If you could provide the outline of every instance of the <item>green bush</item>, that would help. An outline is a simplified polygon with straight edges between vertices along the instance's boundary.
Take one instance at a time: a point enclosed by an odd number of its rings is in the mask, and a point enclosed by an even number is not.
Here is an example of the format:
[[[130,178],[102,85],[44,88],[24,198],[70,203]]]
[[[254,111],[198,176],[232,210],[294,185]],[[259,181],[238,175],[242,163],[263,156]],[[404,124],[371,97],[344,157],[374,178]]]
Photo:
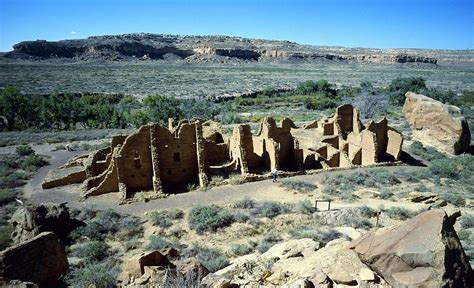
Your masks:
[[[17,197],[17,193],[13,189],[9,188],[5,189],[0,189],[0,205],[3,205],[13,201]]]
[[[25,156],[34,154],[36,152],[30,147],[32,146],[26,145],[21,145],[16,147],[16,153],[21,156]]]
[[[447,157],[433,160],[429,168],[433,174],[443,178],[447,178],[455,180],[461,180],[465,183],[470,183],[472,180],[472,171],[474,171],[474,156],[466,154],[461,156]]]
[[[450,191],[448,192],[443,193],[440,195],[442,199],[446,201],[446,202],[458,207],[462,207],[466,205],[466,202],[464,197],[460,195],[458,195]]]
[[[191,246],[183,250],[183,257],[196,257],[200,262],[204,266],[211,272],[215,272],[229,265],[229,261],[227,257],[223,254],[221,250],[215,248],[211,248],[204,246],[199,243],[193,242]]]
[[[264,253],[270,249],[271,247],[280,242],[283,240],[279,235],[271,233],[265,235],[262,240],[261,243],[256,246],[257,251],[263,254]]]
[[[405,98],[405,94],[410,91],[416,93],[420,93],[426,89],[426,80],[421,77],[400,77],[391,81],[391,82],[387,89],[389,93],[389,95],[391,102],[400,105],[404,104]]]
[[[309,215],[314,213],[315,211],[316,213],[316,208],[315,208],[313,203],[308,199],[306,199],[298,202],[297,207],[297,211],[300,213]]]
[[[39,155],[34,154],[29,156],[25,159],[24,160],[22,164],[22,168],[27,171],[35,171],[41,167],[42,167],[49,164],[49,162],[43,157],[45,156]]]
[[[0,227],[0,251],[6,249],[11,243],[11,239],[12,227],[9,225],[11,224],[5,223],[7,224],[2,224]]]
[[[279,182],[279,186],[291,191],[295,191],[303,193],[306,193],[314,191],[317,187],[317,185],[305,181],[297,180],[293,180],[283,179],[283,180]]]
[[[91,241],[84,243],[78,244],[72,247],[72,251],[71,252],[73,256],[83,258],[88,261],[101,261],[105,259],[110,256],[109,248],[111,247],[102,241]]]
[[[232,244],[230,248],[229,253],[234,256],[241,256],[249,254],[253,251],[252,247],[248,246],[250,245],[242,244]]]
[[[445,158],[446,156],[442,153],[441,153],[434,148],[432,147],[424,147],[422,143],[418,141],[415,141],[410,145],[409,150],[410,152],[426,160],[431,161],[437,159]]]
[[[256,207],[252,209],[251,214],[255,216],[273,218],[279,215],[287,213],[291,210],[289,208],[287,205],[283,204],[273,201],[266,201],[258,204]]]
[[[131,250],[136,249],[142,247],[142,241],[138,238],[133,238],[129,240],[128,240],[123,243],[123,247],[126,253],[127,252]]]
[[[107,238],[117,239],[115,240],[125,241],[143,235],[143,229],[140,218],[124,214],[120,214],[111,210],[99,211],[97,212],[85,209],[79,216],[77,219],[85,221],[86,225],[82,227],[79,227],[70,233],[71,238],[75,239],[83,237],[93,240],[102,241]]]
[[[162,228],[167,228],[173,225],[172,221],[169,219],[169,215],[165,212],[167,211],[154,211],[150,213],[149,218],[152,225],[161,227]]]
[[[89,287],[92,285],[95,287],[102,287],[107,288],[116,287],[116,278],[118,274],[118,269],[114,266],[107,262],[87,262],[87,261],[70,270],[66,277],[66,283],[73,287]]]
[[[472,228],[474,227],[474,214],[470,214],[472,215],[465,215],[460,218],[460,221],[461,227],[465,229]]]
[[[190,211],[188,219],[188,223],[191,229],[195,230],[199,235],[207,231],[214,232],[221,228],[231,225],[234,221],[232,214],[226,209],[215,205],[198,205],[193,207]]]
[[[233,206],[236,208],[246,209],[250,209],[255,207],[256,206],[256,202],[248,197],[246,197],[242,199],[235,202]]]
[[[399,207],[390,207],[390,208],[384,211],[391,219],[401,220],[405,220],[413,217],[417,214],[405,208]]]
[[[373,209],[365,205],[364,205],[359,208],[362,216],[367,218],[371,218],[375,216],[377,212]]]
[[[312,228],[308,227],[302,227],[298,228],[289,229],[288,233],[292,239],[299,239],[308,238],[320,243],[320,247],[324,247],[327,243],[331,241],[342,237],[343,235],[339,232],[333,229],[325,230],[316,230]]]
[[[147,250],[160,250],[164,248],[167,248],[172,247],[172,244],[164,239],[160,236],[156,235],[152,235],[150,237],[150,241],[149,243],[146,247]]]

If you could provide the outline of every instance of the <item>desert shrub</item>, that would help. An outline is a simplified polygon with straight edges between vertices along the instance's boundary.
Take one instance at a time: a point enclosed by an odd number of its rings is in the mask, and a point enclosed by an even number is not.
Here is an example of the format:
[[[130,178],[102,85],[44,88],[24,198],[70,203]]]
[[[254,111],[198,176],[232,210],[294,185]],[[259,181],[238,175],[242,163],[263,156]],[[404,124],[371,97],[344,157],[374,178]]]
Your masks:
[[[223,254],[221,250],[215,248],[211,248],[204,246],[197,242],[193,242],[190,247],[183,250],[183,257],[196,257],[200,262],[204,266],[211,272],[217,271],[229,265],[229,261],[227,257]]]
[[[409,150],[410,152],[426,160],[431,161],[436,159],[440,159],[446,157],[443,153],[441,153],[434,148],[429,146],[425,147],[424,147],[422,143],[418,141],[415,141],[410,145]]]
[[[241,256],[246,255],[252,252],[254,250],[248,245],[244,244],[240,244],[236,243],[238,244],[232,244],[230,248],[229,253],[234,256]]]
[[[173,208],[166,210],[167,215],[172,219],[176,220],[178,219],[182,219],[184,216],[184,211],[178,208]]]
[[[31,155],[35,153],[35,151],[30,147],[32,146],[26,145],[19,145],[21,146],[17,146],[15,150],[18,155],[23,156]]]
[[[318,92],[327,93],[332,93],[330,94],[336,93],[331,88],[331,84],[326,80],[323,79],[316,82],[315,82],[311,80],[298,83],[295,93],[306,95],[308,95],[313,94]]]
[[[405,220],[409,218],[413,217],[417,214],[405,208],[401,207],[391,207],[383,211],[392,219],[401,220]]]
[[[365,81],[361,83],[360,92],[353,97],[349,97],[345,98],[346,102],[351,103],[355,107],[359,109],[361,117],[364,119],[368,119],[373,118],[377,116],[381,116],[386,115],[388,110],[389,104],[389,97],[383,93],[382,93],[373,87],[372,83]]]
[[[210,182],[209,184],[212,185],[218,185],[224,181],[224,178],[222,176],[216,175],[211,177]]]
[[[105,242],[101,241],[90,241],[88,242],[82,243],[72,246],[71,250],[72,256],[83,258],[88,261],[101,261],[105,259],[110,256],[109,247]]]
[[[456,194],[452,192],[445,192],[440,195],[442,199],[446,201],[446,202],[458,207],[462,207],[466,205],[466,202],[464,198],[460,195]]]
[[[247,222],[250,218],[250,215],[247,213],[242,212],[240,211],[236,211],[233,215],[235,222],[243,223]]]
[[[449,157],[437,159],[433,160],[429,168],[433,174],[443,178],[447,178],[455,180],[461,180],[465,183],[472,183],[472,171],[474,171],[474,156],[470,155],[462,155],[464,156]]]
[[[170,269],[166,271],[166,276],[164,277],[165,281],[159,287],[165,288],[188,287],[202,287],[201,280],[205,275],[200,275],[200,271],[197,271],[193,269],[184,274],[180,273],[175,273],[177,272]]]
[[[461,227],[465,229],[472,228],[474,227],[474,214],[469,214],[471,215],[465,215],[460,218],[460,221]]]
[[[7,223],[3,224],[3,222],[1,226],[0,224],[0,251],[6,249],[11,243],[11,239],[12,227]]]
[[[257,202],[248,197],[246,197],[242,199],[235,202],[233,206],[236,208],[246,209],[250,209],[255,207]]]
[[[170,220],[168,214],[165,212],[167,211],[154,211],[150,213],[149,218],[152,225],[158,226],[162,228],[167,228],[173,225],[172,221]]]
[[[87,262],[87,261],[70,270],[66,277],[66,283],[73,287],[89,287],[92,285],[95,287],[103,287],[107,288],[116,286],[116,278],[118,274],[119,270],[115,265],[108,262],[109,261],[101,262]]]
[[[279,182],[279,186],[291,191],[291,190],[303,193],[311,192],[314,191],[317,187],[317,185],[305,181],[297,180],[293,180],[283,179],[283,180]]]
[[[102,241],[108,237],[114,239],[125,241],[143,235],[143,229],[140,218],[124,214],[120,214],[112,210],[98,211],[93,211],[89,210],[82,212],[86,214],[79,214],[80,218],[84,218],[86,225],[73,230],[70,234],[71,238],[75,239],[83,237],[93,240]]]
[[[274,218],[275,217],[282,214],[288,213],[290,209],[287,205],[283,204],[273,201],[267,201],[259,203],[255,208],[252,209],[251,214],[255,216],[262,217]]]
[[[132,239],[125,241],[123,244],[124,251],[127,252],[134,249],[138,249],[138,248],[142,247],[142,241],[138,238],[132,238]]]
[[[394,195],[393,192],[392,192],[388,189],[383,189],[379,192],[381,193],[377,196],[381,199],[382,199],[386,200],[389,199]]]
[[[195,230],[199,235],[207,231],[215,232],[217,229],[225,227],[231,225],[234,221],[232,214],[226,209],[215,205],[198,205],[193,207],[190,211],[188,219],[188,223],[191,229]]]
[[[390,186],[401,183],[394,174],[389,171],[385,169],[377,169],[373,171],[372,176],[375,180],[375,182],[386,186]]]
[[[296,207],[296,208],[299,213],[306,214],[312,214],[317,211],[313,204],[309,199],[304,199],[306,200],[299,201]]]
[[[149,239],[150,240],[149,244],[146,247],[147,250],[160,250],[160,249],[172,247],[172,244],[164,239],[160,236],[156,235],[151,235]]]
[[[22,162],[22,168],[27,171],[35,171],[39,168],[49,164],[49,162],[43,157],[45,156],[39,155],[34,154],[29,156]]]
[[[365,205],[364,205],[359,208],[360,212],[363,217],[370,218],[376,216],[377,211]]]
[[[5,188],[7,189],[0,189],[0,205],[3,205],[12,201],[17,197],[17,192],[14,190],[10,188]]]
[[[270,249],[271,247],[280,242],[283,240],[279,235],[272,233],[270,233],[265,235],[260,243],[256,246],[256,250],[261,253],[264,253]]]
[[[299,239],[308,238],[320,243],[320,247],[324,247],[327,243],[331,241],[342,237],[343,235],[339,232],[333,229],[325,230],[318,230],[313,228],[307,227],[302,227],[298,228],[293,228],[288,231],[289,236],[294,239]]]
[[[390,97],[391,102],[395,104],[402,105],[405,100],[405,94],[409,91],[417,93],[420,93],[426,89],[426,80],[421,77],[400,77],[391,81],[391,82],[387,89]]]

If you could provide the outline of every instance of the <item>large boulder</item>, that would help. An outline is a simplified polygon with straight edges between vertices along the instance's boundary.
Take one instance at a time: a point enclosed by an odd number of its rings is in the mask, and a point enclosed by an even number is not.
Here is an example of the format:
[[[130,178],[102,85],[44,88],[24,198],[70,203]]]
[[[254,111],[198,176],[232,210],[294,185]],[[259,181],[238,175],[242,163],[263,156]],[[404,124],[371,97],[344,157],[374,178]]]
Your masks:
[[[455,106],[445,104],[423,95],[407,92],[405,102],[403,107],[403,111],[407,120],[411,127],[414,139],[419,141],[425,145],[431,146],[443,152],[454,154],[459,154],[469,150],[471,137],[467,121],[462,115],[461,110]]]
[[[456,218],[447,216],[443,210],[429,210],[406,222],[386,228],[377,230],[366,234],[352,243],[351,247],[358,255],[361,261],[369,266],[394,287],[473,287],[472,269],[453,226]]]
[[[36,206],[33,205],[23,206],[17,209],[13,215],[10,221],[13,227],[12,238],[14,243],[20,243],[30,239],[43,232],[50,231],[55,233],[59,237],[61,241],[65,241],[69,232],[79,225],[78,221],[70,218],[68,208],[63,204],[46,203]]]
[[[0,253],[0,275],[9,279],[35,283],[41,286],[50,287],[55,287],[61,278],[65,274],[68,269],[68,262],[64,247],[59,243],[59,239],[54,233],[48,232],[44,232],[27,241],[8,248]]]

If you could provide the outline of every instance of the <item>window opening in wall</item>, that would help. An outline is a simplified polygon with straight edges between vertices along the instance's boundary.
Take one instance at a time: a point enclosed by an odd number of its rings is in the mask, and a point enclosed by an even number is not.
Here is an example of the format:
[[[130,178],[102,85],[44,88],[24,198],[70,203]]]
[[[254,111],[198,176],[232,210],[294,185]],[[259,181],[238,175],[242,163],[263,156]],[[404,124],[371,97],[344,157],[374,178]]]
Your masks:
[[[175,162],[179,162],[181,160],[180,157],[180,153],[179,152],[175,152],[173,157]]]
[[[135,149],[134,154],[134,163],[136,168],[141,168],[142,165],[141,160],[140,154]]]
[[[168,175],[171,175],[172,173],[172,171],[170,170],[168,170]]]

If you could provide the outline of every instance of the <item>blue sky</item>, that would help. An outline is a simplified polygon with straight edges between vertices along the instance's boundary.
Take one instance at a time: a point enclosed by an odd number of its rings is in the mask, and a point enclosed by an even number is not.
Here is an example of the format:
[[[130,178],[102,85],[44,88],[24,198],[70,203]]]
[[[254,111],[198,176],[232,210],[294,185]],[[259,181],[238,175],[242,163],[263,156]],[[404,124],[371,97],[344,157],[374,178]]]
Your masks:
[[[285,0],[240,0],[234,1],[218,0],[195,1],[187,0],[129,0],[0,0],[0,51],[11,50],[12,45],[20,41],[41,39],[52,40],[83,38],[94,35],[118,34],[136,32],[196,35],[232,35],[256,38],[289,40],[304,44],[345,46],[350,47],[401,48],[474,49],[474,0],[318,0]]]

